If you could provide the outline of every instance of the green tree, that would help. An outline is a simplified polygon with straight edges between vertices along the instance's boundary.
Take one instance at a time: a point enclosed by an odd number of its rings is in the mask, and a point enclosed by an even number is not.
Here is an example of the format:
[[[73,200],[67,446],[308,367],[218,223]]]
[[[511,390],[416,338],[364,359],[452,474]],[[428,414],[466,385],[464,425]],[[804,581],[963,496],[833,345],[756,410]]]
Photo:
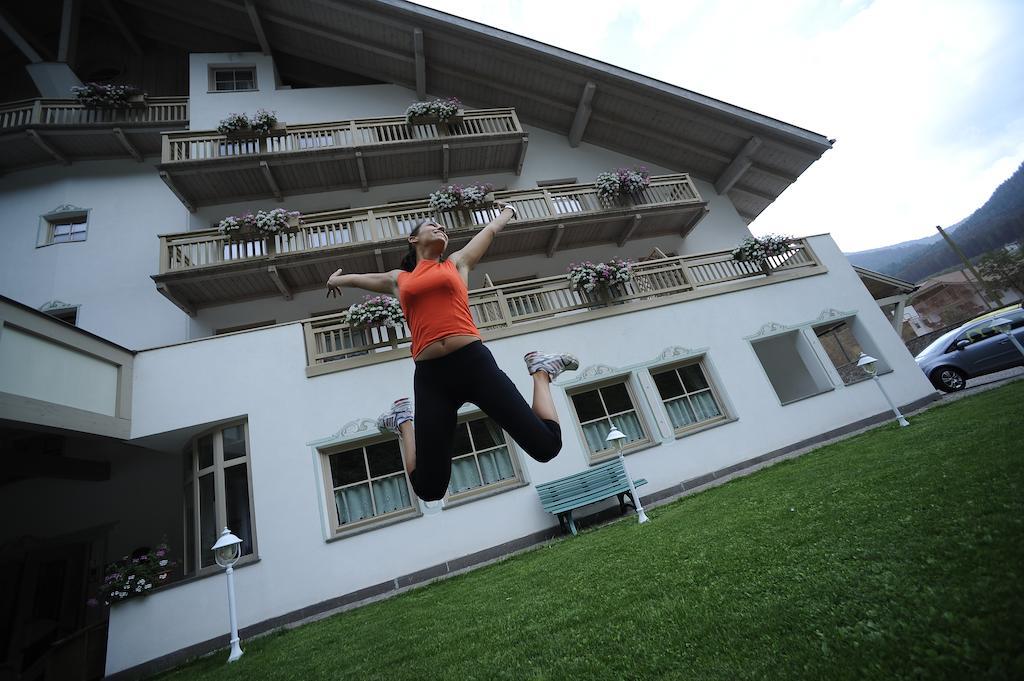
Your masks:
[[[987,291],[994,299],[997,291],[1012,288],[1019,294],[1024,295],[1024,240],[1017,242],[1015,248],[1011,249],[999,248],[986,254],[979,262],[977,267]]]

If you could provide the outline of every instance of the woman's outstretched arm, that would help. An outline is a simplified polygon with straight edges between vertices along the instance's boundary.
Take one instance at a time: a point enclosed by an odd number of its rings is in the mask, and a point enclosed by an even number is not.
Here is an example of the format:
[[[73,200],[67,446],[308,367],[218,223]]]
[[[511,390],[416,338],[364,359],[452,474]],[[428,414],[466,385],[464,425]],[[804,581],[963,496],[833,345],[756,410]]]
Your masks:
[[[475,267],[490,246],[496,234],[501,231],[504,227],[516,213],[515,208],[508,204],[498,203],[500,210],[499,214],[490,222],[462,249],[452,254],[451,258],[461,270],[467,272]]]
[[[343,274],[343,269],[339,269],[329,277],[327,284],[327,297],[334,295],[341,295],[341,287],[351,287],[363,289],[369,291],[397,296],[397,276],[400,270],[393,270],[386,273]]]

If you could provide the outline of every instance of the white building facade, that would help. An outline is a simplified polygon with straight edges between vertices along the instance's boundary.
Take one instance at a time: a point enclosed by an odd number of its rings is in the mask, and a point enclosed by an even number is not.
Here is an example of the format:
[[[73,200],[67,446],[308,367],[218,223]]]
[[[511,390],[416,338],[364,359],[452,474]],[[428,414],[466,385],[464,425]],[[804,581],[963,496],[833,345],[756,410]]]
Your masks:
[[[305,2],[276,11],[257,2],[252,34],[263,50],[232,52],[230,39],[187,54],[186,91],[152,101],[132,118],[90,119],[72,100],[61,104],[72,116],[59,129],[47,123],[48,100],[11,104],[0,140],[11,152],[0,185],[6,247],[0,257],[0,413],[5,441],[21,461],[4,480],[0,513],[12,519],[0,537],[0,559],[24,576],[9,607],[8,663],[23,670],[74,663],[81,650],[105,646],[105,675],[136,678],[226,644],[225,585],[209,549],[225,524],[244,540],[236,579],[243,636],[428,581],[557,535],[558,522],[541,508],[534,484],[579,472],[612,456],[602,438],[613,423],[627,434],[627,462],[645,501],[667,498],[844,430],[886,418],[886,403],[846,361],[861,351],[880,359],[881,380],[897,405],[922,405],[935,395],[886,317],[828,234],[806,236],[762,267],[730,259],[751,220],[831,144],[820,135],[540,44],[409,4],[389,1],[318,17]],[[405,233],[431,212],[425,198],[444,183],[482,181],[521,211],[471,276],[471,308],[491,352],[526,396],[531,386],[521,356],[533,349],[573,352],[582,366],[554,382],[564,448],[551,463],[537,464],[471,404],[461,414],[449,496],[430,505],[415,498],[402,467],[399,443],[372,423],[393,399],[413,393],[406,329],[352,329],[342,311],[364,294],[325,299],[325,277],[340,266],[351,272],[394,269],[405,250]],[[164,586],[109,607],[87,607],[111,561],[166,540],[177,567]],[[493,86],[480,75],[460,80],[443,61],[469,41],[511,63],[533,63],[540,86],[572,90],[544,107],[515,85]],[[232,241],[211,228],[224,216],[280,207],[302,212],[304,224],[289,234]],[[570,263],[617,258],[636,261],[634,281],[603,295],[572,292],[564,275]],[[450,94],[469,102],[462,123],[407,126],[403,112],[412,101]],[[653,177],[650,190],[614,202],[598,198],[592,182],[600,172],[644,166]],[[239,142],[215,131],[227,113],[272,109],[286,130]],[[43,623],[28,594],[50,560],[73,569],[59,607]],[[293,87],[296,54],[325,65],[332,46],[346,49],[348,75],[322,86]],[[442,214],[457,250],[494,214],[485,207]],[[140,29],[169,10],[129,4]],[[20,631],[51,635],[52,645],[29,647]],[[495,83],[515,78],[481,56]],[[90,150],[96,139],[113,140],[117,154]],[[618,511],[613,500],[585,509],[601,516]],[[387,30],[406,32],[392,46]],[[363,44],[351,36],[365,22]]]

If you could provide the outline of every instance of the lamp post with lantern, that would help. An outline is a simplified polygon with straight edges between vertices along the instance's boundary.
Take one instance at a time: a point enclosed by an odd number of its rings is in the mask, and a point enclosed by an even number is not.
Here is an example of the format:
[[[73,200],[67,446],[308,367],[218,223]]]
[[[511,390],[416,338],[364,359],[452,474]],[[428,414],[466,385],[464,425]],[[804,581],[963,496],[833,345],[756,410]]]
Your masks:
[[[231,648],[228,660],[229,663],[237,660],[244,654],[239,645],[240,641],[238,633],[236,603],[233,576],[233,566],[240,558],[242,540],[232,534],[226,526],[212,549],[215,554],[215,559],[218,564],[226,569],[231,637]]]
[[[877,359],[861,352],[858,362],[856,366],[860,367],[871,377],[882,393],[902,428],[910,425],[899,410],[891,400],[881,383],[877,375]]]
[[[634,503],[638,518],[638,523],[642,524],[650,520],[646,514],[636,490],[632,479],[626,467],[622,452],[622,442],[627,436],[612,424],[612,428],[606,438],[606,442],[614,442],[616,448],[619,461],[623,468],[629,486],[629,490]]]

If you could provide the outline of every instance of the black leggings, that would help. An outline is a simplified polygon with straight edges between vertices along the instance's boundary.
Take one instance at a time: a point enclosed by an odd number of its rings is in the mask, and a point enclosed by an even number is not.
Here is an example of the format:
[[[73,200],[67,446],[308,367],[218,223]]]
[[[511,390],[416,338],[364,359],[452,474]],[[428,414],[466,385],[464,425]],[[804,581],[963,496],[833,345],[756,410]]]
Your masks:
[[[554,458],[561,449],[561,432],[558,422],[539,418],[531,409],[507,375],[498,367],[490,351],[478,340],[443,357],[417,362],[414,377],[416,466],[410,477],[414,491],[424,501],[440,500],[445,494],[450,482],[454,435],[457,422],[457,411],[466,402],[474,403],[514,439],[527,454],[537,461],[546,462]]]

